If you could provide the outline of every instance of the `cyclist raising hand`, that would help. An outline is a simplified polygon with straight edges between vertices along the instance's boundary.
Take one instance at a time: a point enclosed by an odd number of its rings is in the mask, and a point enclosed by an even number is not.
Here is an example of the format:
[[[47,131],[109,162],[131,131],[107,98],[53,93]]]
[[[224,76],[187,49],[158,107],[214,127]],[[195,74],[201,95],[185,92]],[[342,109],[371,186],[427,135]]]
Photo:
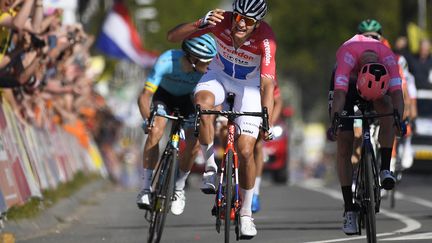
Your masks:
[[[258,112],[265,105],[268,109],[268,113],[271,117],[273,109],[273,94],[275,78],[275,61],[276,43],[272,29],[263,19],[267,11],[267,4],[265,0],[234,0],[233,5],[233,11],[226,11],[219,9],[211,10],[202,18],[196,21],[179,25],[168,32],[168,40],[174,42],[207,33],[213,33],[216,40],[218,53],[209,66],[209,70],[201,79],[195,91],[195,103],[200,105],[202,109],[213,109],[224,102],[226,93],[233,92],[236,96],[234,106],[234,111]],[[257,232],[252,217],[251,207],[255,177],[255,167],[253,149],[258,135],[261,118],[245,116],[236,119],[236,123],[240,126],[241,133],[237,144],[240,163],[240,186],[243,193],[240,215],[240,234],[249,238],[255,236]],[[202,189],[206,193],[214,193],[217,166],[214,160],[214,151],[213,147],[214,131],[213,118],[208,116],[201,119],[200,134],[199,139],[206,163]],[[268,140],[271,136],[271,131],[264,134]]]
[[[138,102],[139,108],[144,121],[144,126],[149,132],[144,148],[143,158],[143,183],[142,188],[137,198],[137,206],[144,209],[150,209],[150,198],[152,175],[159,156],[159,142],[163,135],[165,128],[167,122],[165,118],[157,116],[152,127],[147,127],[147,122],[150,115],[151,106],[159,112],[157,113],[169,114],[175,108],[180,109],[180,115],[187,117],[194,114],[194,108],[191,95],[196,85],[201,77],[207,70],[209,63],[216,54],[216,48],[214,40],[210,35],[202,35],[183,41],[182,46],[182,50],[169,50],[163,53],[158,59],[150,74],[143,90],[139,97]],[[182,214],[185,206],[185,194],[184,190],[185,182],[190,172],[195,156],[199,150],[198,141],[192,134],[193,130],[191,126],[186,132],[186,148],[180,155],[179,173],[176,180],[174,200],[171,205],[171,212],[176,215]]]

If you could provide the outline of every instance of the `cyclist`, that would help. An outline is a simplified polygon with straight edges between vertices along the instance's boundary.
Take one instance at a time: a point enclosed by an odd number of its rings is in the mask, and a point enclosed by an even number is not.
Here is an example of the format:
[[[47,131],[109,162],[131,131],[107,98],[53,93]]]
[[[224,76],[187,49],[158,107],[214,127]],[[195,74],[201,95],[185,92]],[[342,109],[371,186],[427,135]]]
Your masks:
[[[226,92],[232,92],[236,94],[234,109],[238,111],[260,111],[262,106],[267,106],[270,118],[270,123],[273,110],[273,94],[275,78],[275,61],[276,43],[272,29],[263,19],[267,11],[267,4],[265,0],[234,0],[233,5],[233,11],[226,11],[219,9],[210,10],[203,18],[196,21],[179,25],[168,32],[168,40],[173,42],[182,40],[191,36],[195,36],[210,32],[214,34],[217,44],[218,54],[209,67],[209,71],[202,78],[196,88],[194,101],[204,109],[211,109],[224,102]],[[241,133],[237,141],[238,154],[241,162],[239,170],[240,176],[240,185],[242,193],[242,206],[240,212],[240,233],[242,238],[253,238],[257,233],[252,217],[251,206],[253,194],[253,190],[256,174],[253,153],[254,145],[259,132],[260,118],[244,116],[236,119],[236,123],[239,124]],[[217,166],[214,160],[214,151],[213,146],[214,132],[213,117],[205,116],[202,120],[199,139],[206,164],[202,189],[206,193],[214,193]],[[263,136],[267,139],[271,138],[272,134],[270,130]]]
[[[355,102],[360,98],[371,101],[375,110],[379,113],[389,113],[396,109],[401,118],[404,110],[403,97],[401,89],[401,79],[395,55],[388,47],[378,40],[378,32],[365,32],[361,34],[357,34],[343,44],[338,50],[336,56],[337,61],[336,68],[331,81],[331,86],[329,94],[330,116],[332,122],[336,113],[352,115]],[[353,120],[342,120],[337,133],[333,135],[331,127],[327,132],[328,138],[333,141],[337,141],[337,170],[344,200],[344,221],[342,229],[346,234],[350,235],[358,233],[357,217],[358,213],[353,202],[353,193],[351,188],[352,178],[352,170],[351,157],[353,149]],[[380,178],[383,189],[390,190],[394,187],[395,179],[389,169],[394,136],[393,117],[384,117],[379,119],[381,126],[379,137],[381,159]],[[405,131],[403,122],[398,121],[402,128],[401,134],[403,135]],[[363,82],[364,78],[375,79],[375,82]]]
[[[409,71],[407,62],[404,56],[397,53],[395,53],[399,67],[399,71],[402,81],[402,89],[404,100],[404,109],[403,120],[409,120],[411,121],[415,119],[417,115],[416,100],[416,89],[413,75]],[[387,39],[384,38],[382,34],[382,26],[377,20],[373,19],[366,19],[359,23],[358,28],[358,33],[362,34],[368,32],[374,36],[384,44],[388,47],[391,48],[390,44]],[[406,136],[404,142],[403,151],[403,161],[405,166],[408,166],[404,168],[409,168],[413,160],[412,156],[411,141],[411,136]],[[360,135],[355,137],[355,143],[359,146],[355,150],[355,157],[359,158],[359,154],[361,143],[361,119],[357,127],[355,122],[354,125],[354,130],[355,134]],[[393,149],[392,158],[392,165],[395,158],[395,149]],[[394,144],[396,145],[396,139]],[[358,130],[356,134],[356,129]]]
[[[194,106],[192,102],[192,93],[196,85],[202,76],[207,70],[209,63],[216,54],[216,47],[214,39],[210,35],[206,34],[199,36],[184,40],[182,44],[182,50],[169,50],[165,52],[158,58],[138,99],[138,105],[144,121],[143,127],[148,128],[148,136],[144,147],[143,160],[143,185],[141,190],[137,197],[137,204],[140,209],[149,209],[151,204],[150,200],[151,184],[153,172],[159,156],[159,142],[164,132],[167,122],[165,118],[156,116],[153,127],[148,127],[147,122],[149,118],[152,106],[157,109],[158,113],[166,114],[172,112],[174,108],[179,108],[182,116],[189,117],[194,114]],[[200,148],[197,139],[192,135],[193,130],[190,126],[186,131],[186,146],[179,159],[179,172],[176,179],[175,188],[174,199],[171,206],[171,212],[175,215],[179,215],[183,212],[185,205],[185,194],[184,190],[185,182],[190,172],[195,157]]]
[[[259,196],[260,192],[261,178],[263,171],[264,166],[263,149],[263,141],[260,135],[255,145],[254,151],[254,155],[256,170],[256,175],[254,188],[254,192],[252,200],[252,212],[255,213],[260,211],[260,198]],[[274,105],[272,118],[273,124],[279,119],[282,110],[283,102],[279,87],[278,85],[275,85],[274,94]]]

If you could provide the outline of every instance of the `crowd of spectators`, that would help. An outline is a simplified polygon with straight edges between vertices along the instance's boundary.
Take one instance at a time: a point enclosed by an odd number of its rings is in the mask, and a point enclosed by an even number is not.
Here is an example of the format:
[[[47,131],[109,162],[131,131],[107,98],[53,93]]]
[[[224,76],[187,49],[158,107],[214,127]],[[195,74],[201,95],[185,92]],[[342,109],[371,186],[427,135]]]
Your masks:
[[[44,8],[42,0],[0,0],[0,103],[8,103],[21,123],[46,129],[56,124],[77,137],[83,147],[88,148],[90,141],[90,132],[98,143],[104,143],[107,133],[114,137],[117,129],[121,124],[116,122],[105,102],[104,98],[94,91],[95,74],[90,67],[91,59],[89,50],[94,41],[94,37],[86,33],[80,24],[62,25],[62,10]]]

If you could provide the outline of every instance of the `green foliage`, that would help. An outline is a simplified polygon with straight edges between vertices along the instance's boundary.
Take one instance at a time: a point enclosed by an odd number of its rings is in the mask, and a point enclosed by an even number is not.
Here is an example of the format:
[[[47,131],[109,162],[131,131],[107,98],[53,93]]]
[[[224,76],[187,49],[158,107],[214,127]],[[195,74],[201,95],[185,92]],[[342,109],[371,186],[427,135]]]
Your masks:
[[[190,0],[186,1],[182,0],[178,0],[174,1],[170,0],[156,0],[153,6],[157,9],[158,13],[156,21],[160,26],[159,32],[151,33],[145,26],[145,39],[144,37],[145,47],[147,48],[161,52],[167,49],[174,48],[179,48],[179,44],[175,43],[171,43],[166,40],[166,35],[168,31],[179,24],[196,20],[202,17],[210,10],[219,6],[220,0],[210,0],[206,1],[198,0]],[[150,24],[145,22],[144,21],[143,25]]]

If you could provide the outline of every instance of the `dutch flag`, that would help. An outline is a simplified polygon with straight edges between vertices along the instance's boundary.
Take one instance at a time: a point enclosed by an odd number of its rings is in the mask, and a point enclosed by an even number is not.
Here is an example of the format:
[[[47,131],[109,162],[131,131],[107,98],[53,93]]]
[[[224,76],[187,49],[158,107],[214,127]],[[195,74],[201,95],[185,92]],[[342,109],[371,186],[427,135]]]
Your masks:
[[[143,67],[151,67],[154,63],[156,61],[157,55],[148,51],[143,49],[139,34],[133,23],[126,7],[121,1],[116,1],[112,9],[107,16],[102,27],[102,30],[97,39],[96,46],[100,51],[110,57],[121,59],[128,59]]]

